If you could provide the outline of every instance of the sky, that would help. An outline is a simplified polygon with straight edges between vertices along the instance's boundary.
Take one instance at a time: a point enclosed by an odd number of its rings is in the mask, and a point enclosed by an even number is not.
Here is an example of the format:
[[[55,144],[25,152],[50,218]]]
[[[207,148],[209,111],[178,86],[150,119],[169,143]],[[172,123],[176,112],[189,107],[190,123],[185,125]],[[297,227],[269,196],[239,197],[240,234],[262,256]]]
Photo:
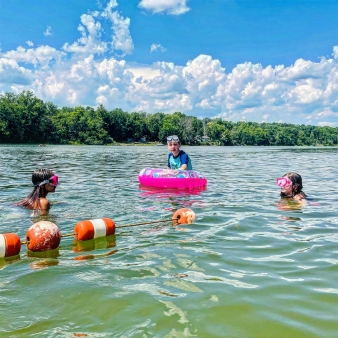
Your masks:
[[[109,110],[120,108],[129,112],[136,111],[172,113],[178,111],[198,117],[219,117],[231,121],[275,122],[338,127],[338,1],[333,0],[72,0],[0,0],[0,93],[10,92],[19,93],[27,89],[45,101],[50,101],[60,107],[87,106],[96,107],[101,104]]]

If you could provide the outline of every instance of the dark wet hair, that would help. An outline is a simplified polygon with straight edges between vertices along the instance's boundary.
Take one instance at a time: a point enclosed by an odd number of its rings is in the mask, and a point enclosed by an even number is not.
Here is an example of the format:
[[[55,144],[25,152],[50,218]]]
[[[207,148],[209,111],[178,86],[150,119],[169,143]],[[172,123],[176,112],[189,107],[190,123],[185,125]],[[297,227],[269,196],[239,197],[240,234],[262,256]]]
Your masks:
[[[24,199],[16,203],[16,205],[30,209],[40,209],[41,207],[40,202],[40,198],[42,194],[42,192],[45,188],[45,184],[41,185],[39,184],[42,182],[51,178],[54,174],[54,172],[48,169],[40,168],[42,169],[37,169],[33,172],[32,177],[32,182],[34,186],[33,191]]]
[[[290,172],[282,176],[290,179],[292,183],[292,197],[299,194],[303,195],[303,197],[307,197],[307,195],[302,191],[303,187],[302,182],[302,176],[295,172]],[[285,197],[285,195],[281,194],[281,195]]]

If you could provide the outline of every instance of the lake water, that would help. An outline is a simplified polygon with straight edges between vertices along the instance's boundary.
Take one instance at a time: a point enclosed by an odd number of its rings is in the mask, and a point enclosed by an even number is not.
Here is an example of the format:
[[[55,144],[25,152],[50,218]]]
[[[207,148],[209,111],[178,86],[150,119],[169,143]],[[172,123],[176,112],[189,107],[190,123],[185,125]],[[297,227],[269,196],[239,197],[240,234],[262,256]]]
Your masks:
[[[79,245],[72,237],[63,238],[58,252],[34,257],[22,246],[20,259],[10,262],[0,261],[0,337],[338,337],[338,209],[338,148],[310,147],[183,147],[191,157],[194,169],[202,172],[208,179],[208,189],[197,193],[148,190],[139,188],[137,174],[144,167],[166,167],[167,147],[127,146],[114,147],[104,146],[2,146],[0,150],[0,233],[15,232],[24,240],[27,229],[41,218],[56,223],[63,235],[72,233],[75,224],[80,220],[110,217],[119,225],[171,218],[176,209],[189,206],[196,214],[195,224],[176,227],[159,224],[117,229],[116,236]],[[38,167],[52,168],[59,176],[60,183],[55,193],[47,195],[52,205],[48,216],[40,216],[31,211],[15,207],[11,204],[23,198],[32,190],[31,174]],[[302,174],[304,190],[311,198],[305,206],[289,202],[281,202],[275,179],[290,171]]]

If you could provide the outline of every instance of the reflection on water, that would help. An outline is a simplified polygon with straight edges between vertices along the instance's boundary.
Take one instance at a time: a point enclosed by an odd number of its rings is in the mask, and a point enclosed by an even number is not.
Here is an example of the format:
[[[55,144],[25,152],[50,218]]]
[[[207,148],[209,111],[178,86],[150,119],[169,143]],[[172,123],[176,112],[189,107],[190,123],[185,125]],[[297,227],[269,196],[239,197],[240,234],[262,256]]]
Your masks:
[[[59,249],[46,253],[31,253],[22,245],[20,258],[0,260],[0,296],[2,301],[0,323],[1,336],[71,337],[78,335],[96,337],[224,337],[335,337],[338,330],[336,272],[338,259],[337,242],[337,148],[295,147],[185,147],[194,162],[194,167],[208,178],[208,187],[203,191],[166,190],[139,186],[137,176],[143,167],[166,167],[167,150],[163,147],[48,146],[0,146],[0,233],[15,232],[24,240],[27,229],[36,221],[47,220],[57,224],[63,234],[72,234],[75,224],[82,220],[110,217],[119,225],[139,223],[171,218],[174,212],[181,207],[190,207],[196,214],[196,223],[177,227],[162,223],[126,228],[117,228],[114,236],[83,242],[74,241],[73,237],[63,237]],[[55,193],[47,195],[52,205],[47,216],[12,206],[31,191],[30,174],[38,167],[48,167],[58,174],[60,182]],[[298,171],[303,177],[304,191],[312,198],[304,204],[287,199],[280,200],[275,179],[289,171]]]
[[[77,252],[90,251],[104,249],[114,247],[116,246],[116,238],[113,234],[112,236],[97,238],[91,240],[83,241],[74,240],[73,252]]]
[[[276,205],[279,210],[301,210],[307,203],[305,199],[303,200],[295,200],[288,198],[282,198]]]

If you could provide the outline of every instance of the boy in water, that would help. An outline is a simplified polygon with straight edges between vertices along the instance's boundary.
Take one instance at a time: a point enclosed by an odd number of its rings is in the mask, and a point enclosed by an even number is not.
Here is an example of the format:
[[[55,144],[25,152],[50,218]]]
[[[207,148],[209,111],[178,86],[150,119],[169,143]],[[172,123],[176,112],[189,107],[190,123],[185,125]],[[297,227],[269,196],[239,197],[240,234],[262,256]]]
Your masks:
[[[180,149],[181,144],[179,139],[177,135],[167,136],[167,143],[168,149],[170,152],[168,155],[168,169],[192,170],[192,166],[191,161],[188,155],[184,151]]]

